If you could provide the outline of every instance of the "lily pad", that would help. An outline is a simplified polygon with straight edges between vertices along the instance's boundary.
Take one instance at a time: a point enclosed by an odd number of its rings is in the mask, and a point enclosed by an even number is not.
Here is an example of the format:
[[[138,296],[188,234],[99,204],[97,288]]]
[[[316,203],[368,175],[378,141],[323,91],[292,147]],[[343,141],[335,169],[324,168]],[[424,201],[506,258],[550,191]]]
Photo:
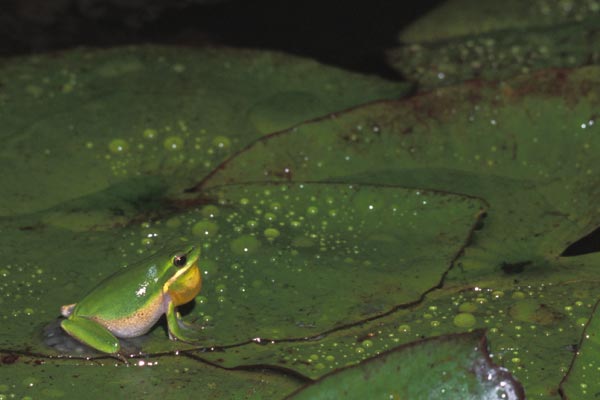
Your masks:
[[[228,350],[247,362],[279,359],[282,364],[314,377],[419,337],[452,332],[470,327],[491,328],[493,352],[502,355],[502,364],[514,370],[532,399],[554,396],[572,356],[568,348],[580,335],[598,277],[593,255],[570,258],[559,257],[567,246],[595,229],[600,223],[600,210],[597,205],[599,182],[597,148],[600,144],[596,116],[600,86],[600,68],[589,67],[565,71],[551,70],[516,78],[503,84],[473,82],[457,87],[440,89],[405,100],[380,102],[298,126],[291,130],[259,140],[226,162],[195,189],[202,190],[234,182],[289,181],[353,182],[426,188],[480,198],[488,202],[487,214],[440,288],[430,292],[417,307],[422,311],[418,330],[414,330],[416,319],[403,309],[392,314],[394,321],[381,318],[343,332],[334,332],[315,341],[265,344],[260,348],[255,344]],[[447,308],[462,293],[471,293],[460,302],[491,304],[482,315]],[[402,333],[404,325],[414,328],[408,335]],[[219,355],[204,354],[210,360]],[[282,149],[294,148],[294,154]],[[367,339],[370,346],[360,345]]]
[[[463,81],[476,78],[488,80],[505,79],[516,75],[550,67],[572,67],[600,63],[600,38],[597,28],[600,19],[597,17],[586,21],[529,30],[519,30],[497,31],[471,36],[463,36],[449,40],[444,38],[434,42],[416,43],[409,43],[390,50],[387,53],[390,64],[410,81],[418,83],[420,89],[424,89],[453,84]]]
[[[566,71],[546,71],[517,78],[504,84],[471,83],[458,87],[441,89],[405,100],[376,103],[299,126],[292,130],[260,139],[215,170],[214,174],[193,189],[197,190],[233,182],[308,180],[376,183],[427,188],[484,198],[491,206],[484,228],[477,234],[474,248],[483,249],[495,262],[487,267],[530,260],[539,257],[556,257],[570,244],[600,225],[600,214],[597,203],[600,174],[596,150],[600,145],[596,112],[599,106],[600,68],[591,67]],[[295,149],[292,154],[284,149]]]
[[[114,360],[106,362],[78,360],[49,360],[42,357],[26,356],[14,353],[0,353],[0,363],[3,373],[0,395],[10,398],[88,398],[93,395],[99,398],[119,398],[123,397],[172,399],[181,396],[183,392],[193,393],[204,399],[253,399],[276,398],[292,392],[303,380],[296,377],[264,370],[246,371],[228,371],[198,362],[186,357],[161,357],[139,360],[134,364],[124,365]],[[98,389],[98,382],[102,382],[102,386]]]
[[[162,324],[141,340],[134,363],[153,358],[172,366],[185,357],[191,367],[210,363],[235,380],[236,372],[220,368],[270,368],[315,379],[407,343],[446,334],[487,327],[495,360],[522,380],[529,398],[555,398],[597,294],[598,256],[561,257],[565,248],[600,225],[597,116],[600,87],[599,67],[541,71],[499,83],[472,82],[402,100],[384,101],[342,110],[378,97],[400,97],[399,85],[331,70],[331,77],[317,64],[270,53],[229,50],[188,50],[147,47],[97,51],[82,50],[58,55],[54,62],[45,56],[3,63],[4,76],[14,76],[0,90],[1,112],[7,127],[0,163],[9,171],[1,185],[10,189],[2,207],[0,254],[8,254],[0,268],[1,347],[11,361],[16,353],[30,364],[14,376],[34,376],[32,365],[82,363],[87,354],[68,354],[47,347],[42,336],[47,323],[55,323],[60,305],[76,301],[102,278],[143,258],[173,236],[202,245],[203,290],[194,303],[182,309],[186,320],[200,328],[198,343],[170,342]],[[301,89],[309,78],[290,78],[289,69],[314,78],[314,92]],[[283,381],[281,396],[307,380]],[[137,374],[122,374],[140,385],[124,390],[137,394],[143,383]],[[337,103],[345,91],[338,88],[351,88],[353,103]],[[18,117],[27,106],[34,110],[37,122]],[[180,381],[172,385],[195,390],[198,381]],[[140,70],[165,78],[154,85]],[[93,363],[115,363],[106,356],[93,358]],[[564,389],[577,380],[575,368]],[[19,394],[16,381],[6,392]],[[320,99],[324,87],[332,98]],[[147,99],[171,99],[164,104]],[[26,159],[31,170],[20,169]],[[196,186],[184,195],[181,188]],[[267,390],[263,397],[278,397]]]
[[[399,34],[399,39],[404,42],[429,42],[463,36],[488,33],[493,31],[530,30],[543,27],[556,26],[564,23],[579,22],[588,18],[592,18],[600,14],[600,8],[597,3],[584,0],[554,1],[524,2],[517,0],[509,0],[502,2],[483,2],[475,0],[447,0],[407,27]]]
[[[583,334],[580,341],[577,345],[577,351],[567,374],[561,383],[560,388],[563,399],[571,399],[594,398],[600,393],[600,383],[597,378],[598,370],[600,368],[598,355],[600,350],[600,328],[598,304],[596,303],[591,317],[587,323]]]
[[[443,2],[402,30],[398,36],[399,44],[387,52],[389,63],[409,81],[418,83],[420,90],[447,85],[470,79],[503,79],[544,68],[573,67],[599,63],[600,57],[599,39],[597,29],[600,10],[597,3],[585,0],[525,2],[514,0],[503,2],[485,2],[469,0],[449,0]]]
[[[161,247],[165,238],[182,237],[203,247],[201,266],[204,277],[204,289],[187,318],[205,326],[199,341],[205,346],[228,346],[258,339],[275,340],[314,336],[387,313],[399,306],[418,302],[424,294],[438,286],[467,242],[486,204],[471,197],[401,188],[336,184],[281,184],[228,186],[204,192],[206,200],[204,208],[181,212],[137,226],[85,232],[44,225],[37,229],[20,231],[14,240],[29,243],[39,251],[49,254],[43,262],[29,268],[34,259],[22,258],[6,269],[6,277],[16,285],[30,288],[29,296],[13,294],[5,302],[3,318],[15,318],[11,324],[14,330],[1,333],[5,347],[37,348],[36,325],[30,325],[32,316],[49,319],[58,314],[59,305],[76,302],[102,278],[116,271],[128,259],[143,261],[144,255]],[[151,352],[171,351],[162,329],[158,329],[144,349]],[[61,290],[50,293],[42,288],[42,275],[49,276]],[[30,225],[23,218],[15,219],[12,231]],[[59,252],[50,250],[58,243],[70,243]],[[46,214],[63,215],[56,210],[40,213],[43,222]],[[429,251],[430,243],[436,243],[436,252]],[[121,243],[114,245],[116,235],[121,238]],[[331,282],[336,282],[337,290],[331,290]],[[15,247],[14,241],[4,246]]]
[[[412,399],[422,398],[433,399],[451,398],[472,399],[500,399],[513,400],[526,398],[521,385],[512,377],[508,371],[493,364],[487,352],[487,344],[482,330],[468,334],[452,335],[433,338],[400,347],[364,361],[358,365],[339,370],[300,390],[286,398],[293,399],[338,399],[342,398],[355,399],[375,398]]]
[[[302,340],[257,341],[247,345],[217,349],[213,352],[189,350],[197,357],[226,367],[241,365],[251,366],[276,363],[279,367],[296,371],[311,378],[317,379],[330,372],[375,356],[401,345],[425,338],[480,328],[487,328],[495,361],[514,372],[526,388],[529,398],[550,398],[557,395],[558,384],[567,370],[573,356],[572,345],[578,341],[593,304],[588,300],[595,296],[598,278],[593,278],[593,267],[597,259],[590,255],[563,261],[557,265],[534,266],[520,274],[501,275],[491,274],[482,281],[464,281],[462,287],[446,284],[428,293],[420,303],[399,309],[385,316],[331,332],[326,335]]]
[[[204,334],[214,337],[214,343],[223,345],[256,339],[273,340],[313,336],[386,313],[399,305],[417,302],[424,293],[439,285],[476,225],[485,204],[475,199],[444,193],[426,192],[400,188],[335,184],[227,186],[204,192],[205,196],[217,195],[219,217],[211,219],[199,218],[190,213],[179,217],[191,222],[192,235],[200,226],[206,264],[211,263],[217,271],[208,271],[210,284],[204,293],[207,302],[198,308],[199,315],[212,316]],[[436,253],[428,250],[429,243],[436,243]],[[331,282],[336,282],[336,290],[331,289]]]
[[[0,216],[16,215],[46,209],[62,202],[95,193],[131,179],[152,175],[168,183],[168,193],[176,193],[196,181],[229,155],[256,138],[272,131],[286,128],[305,120],[376,99],[402,97],[408,86],[323,66],[311,60],[275,53],[224,48],[196,49],[147,46],[99,50],[83,49],[60,53],[4,60],[0,65],[0,117],[2,121],[0,165],[4,171],[12,171],[0,177],[0,186],[13,189],[4,192],[0,199]]]

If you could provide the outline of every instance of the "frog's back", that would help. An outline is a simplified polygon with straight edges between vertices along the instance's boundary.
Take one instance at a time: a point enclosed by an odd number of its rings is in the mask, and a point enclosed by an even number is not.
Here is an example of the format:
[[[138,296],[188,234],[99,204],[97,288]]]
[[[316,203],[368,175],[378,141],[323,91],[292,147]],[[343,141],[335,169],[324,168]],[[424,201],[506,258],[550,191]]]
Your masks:
[[[147,307],[156,301],[158,296],[162,302],[162,287],[164,283],[159,277],[156,270],[157,266],[149,265],[139,265],[130,267],[115,274],[103,281],[85,296],[81,301],[77,303],[73,311],[74,315],[110,319],[116,316],[123,317],[134,314],[141,308]]]

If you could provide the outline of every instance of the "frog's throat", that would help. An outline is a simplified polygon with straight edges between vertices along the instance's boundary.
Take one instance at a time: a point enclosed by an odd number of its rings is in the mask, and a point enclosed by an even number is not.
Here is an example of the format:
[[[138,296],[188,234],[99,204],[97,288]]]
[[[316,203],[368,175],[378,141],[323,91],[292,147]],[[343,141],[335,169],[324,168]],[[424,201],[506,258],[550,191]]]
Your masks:
[[[200,291],[201,287],[201,274],[196,261],[189,266],[176,272],[174,276],[169,279],[163,286],[163,292],[169,294],[171,300],[175,306],[181,305],[193,300]]]

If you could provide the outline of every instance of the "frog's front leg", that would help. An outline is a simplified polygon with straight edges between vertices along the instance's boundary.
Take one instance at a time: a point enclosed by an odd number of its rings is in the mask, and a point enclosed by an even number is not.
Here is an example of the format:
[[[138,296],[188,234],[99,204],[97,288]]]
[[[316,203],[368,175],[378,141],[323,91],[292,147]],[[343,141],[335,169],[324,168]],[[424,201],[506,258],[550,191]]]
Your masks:
[[[79,341],[101,352],[107,353],[123,358],[119,353],[120,349],[120,342],[108,329],[99,323],[89,318],[76,316],[71,315],[68,319],[64,319],[61,323],[62,329],[70,335]]]
[[[197,331],[191,327],[179,318],[177,313],[176,308],[173,302],[169,302],[168,305],[166,314],[169,336],[170,340],[179,340],[185,342],[197,342],[200,338],[198,334],[198,337],[191,336]]]

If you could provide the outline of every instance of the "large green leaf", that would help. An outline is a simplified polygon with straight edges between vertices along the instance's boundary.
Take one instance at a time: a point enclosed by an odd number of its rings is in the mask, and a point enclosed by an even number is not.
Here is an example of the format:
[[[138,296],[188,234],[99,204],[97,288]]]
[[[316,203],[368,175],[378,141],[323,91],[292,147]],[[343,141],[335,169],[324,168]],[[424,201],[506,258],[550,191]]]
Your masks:
[[[0,367],[2,371],[2,381],[0,385],[0,398],[35,399],[72,398],[118,398],[173,399],[192,394],[196,397],[204,399],[250,399],[279,398],[291,392],[305,381],[298,378],[279,373],[257,369],[253,371],[228,371],[199,363],[187,357],[157,357],[139,360],[135,364],[125,365],[115,361],[105,362],[77,360],[50,360],[34,356],[30,357],[12,353],[0,353]]]
[[[314,378],[423,338],[487,327],[495,360],[522,380],[529,398],[555,398],[597,296],[599,255],[560,258],[565,247],[600,225],[597,117],[600,87],[599,68],[542,71],[501,83],[470,83],[397,101],[382,101],[348,110],[343,109],[378,98],[400,97],[403,87],[282,55],[226,49],[190,50],[147,47],[96,51],[84,50],[3,62],[0,95],[1,139],[2,184],[0,234],[0,306],[0,345],[12,370],[6,394],[37,395],[17,390],[33,376],[48,384],[50,376],[33,364],[52,363],[58,389],[66,393],[68,359],[54,360],[56,356],[94,357],[94,364],[78,360],[99,383],[108,380],[105,364],[116,361],[93,353],[61,335],[56,325],[59,305],[76,301],[102,278],[158,248],[170,236],[203,244],[204,292],[183,312],[187,321],[203,327],[198,344],[171,342],[161,324],[147,336],[127,344],[140,360],[157,359],[152,374],[170,374],[178,363],[204,372],[204,362],[227,368],[272,368]],[[240,396],[254,384],[237,386],[238,372],[208,369],[218,374],[223,396]],[[204,391],[202,377],[176,382],[177,392],[153,391],[161,399]],[[142,395],[144,382],[135,368],[122,368],[123,394]],[[255,392],[257,397],[279,398],[303,382],[282,377],[275,389]],[[583,386],[588,378],[574,368],[562,390]],[[258,139],[268,133],[332,112],[337,113]],[[180,189],[196,184],[195,190],[184,195]],[[578,25],[564,26],[580,35]]]
[[[570,67],[586,65],[592,63],[598,64],[600,60],[600,35],[597,29],[600,17],[582,22],[573,22],[563,25],[527,30],[496,31],[488,33],[416,44],[408,43],[388,51],[388,59],[393,67],[409,80],[418,83],[421,89],[453,84],[458,82],[477,78],[489,80],[503,79],[527,72],[549,67]]]
[[[488,33],[494,31],[515,31],[560,25],[564,23],[581,21],[600,14],[600,8],[596,2],[583,0],[523,2],[519,0],[508,0],[501,2],[470,0],[447,0],[442,2],[424,16],[403,29],[399,36],[400,40],[404,42],[428,42],[460,36],[465,36]]]
[[[467,327],[490,327],[494,353],[498,352],[507,367],[513,368],[532,398],[556,395],[558,384],[573,355],[564,349],[576,341],[588,312],[597,274],[593,257],[571,259],[559,257],[567,246],[600,225],[600,210],[597,203],[600,174],[597,170],[599,139],[595,111],[599,108],[600,68],[591,67],[569,71],[547,71],[514,79],[504,84],[472,84],[443,89],[401,101],[377,103],[309,123],[258,141],[225,163],[210,177],[197,187],[205,189],[231,182],[270,180],[301,180],[359,182],[427,188],[482,198],[489,204],[487,216],[439,291],[430,292],[419,307],[422,313],[417,332],[418,337],[455,331]],[[347,362],[352,363],[416,336],[400,334],[404,326],[415,327],[415,317],[399,309],[391,321],[380,319],[356,329],[333,333],[316,343],[276,343],[261,350],[238,348],[232,350],[249,363],[262,363],[278,354],[282,364],[316,377]],[[487,304],[479,314],[447,306],[456,302],[459,295],[460,303]],[[557,365],[551,371],[544,369],[546,365]],[[364,340],[370,343],[368,347],[359,346]],[[364,335],[374,335],[377,343]],[[294,153],[283,151],[293,147]]]
[[[600,194],[597,150],[600,146],[596,113],[600,104],[600,68],[591,67],[569,71],[546,71],[521,77],[503,84],[472,83],[453,88],[441,89],[405,100],[380,102],[299,126],[292,130],[260,139],[217,169],[213,175],[198,185],[195,190],[235,182],[268,180],[277,181],[297,180],[363,182],[435,189],[484,198],[491,206],[484,228],[477,236],[474,251],[485,250],[483,257],[491,257],[496,267],[501,264],[528,261],[542,257],[556,257],[572,242],[591,231],[600,224],[600,214],[596,199]]]
[[[84,49],[55,54],[3,60],[0,65],[0,110],[2,150],[0,154],[0,165],[3,171],[11,171],[0,176],[0,187],[7,188],[0,197],[0,215],[15,215],[39,210],[149,174],[168,182],[168,191],[174,193],[200,178],[231,153],[264,134],[291,126],[302,121],[379,98],[401,97],[407,86],[327,67],[310,60],[276,53],[220,48],[199,50],[148,46],[97,50]]]
[[[412,23],[399,34],[399,46],[388,50],[388,59],[392,67],[401,73],[407,80],[418,83],[421,89],[442,86],[470,79],[503,79],[546,67],[572,67],[599,63],[600,57],[600,40],[597,29],[600,13],[600,8],[596,2],[586,0],[525,2],[517,0],[499,2],[468,0],[448,0],[442,2],[422,17]]]
[[[289,397],[291,399],[362,399],[373,398],[406,399],[442,399],[513,400],[525,398],[521,385],[513,379],[507,371],[494,365],[487,352],[487,345],[482,331],[477,331],[471,334],[439,337],[403,346],[367,360],[355,366],[339,370],[300,390]]]

